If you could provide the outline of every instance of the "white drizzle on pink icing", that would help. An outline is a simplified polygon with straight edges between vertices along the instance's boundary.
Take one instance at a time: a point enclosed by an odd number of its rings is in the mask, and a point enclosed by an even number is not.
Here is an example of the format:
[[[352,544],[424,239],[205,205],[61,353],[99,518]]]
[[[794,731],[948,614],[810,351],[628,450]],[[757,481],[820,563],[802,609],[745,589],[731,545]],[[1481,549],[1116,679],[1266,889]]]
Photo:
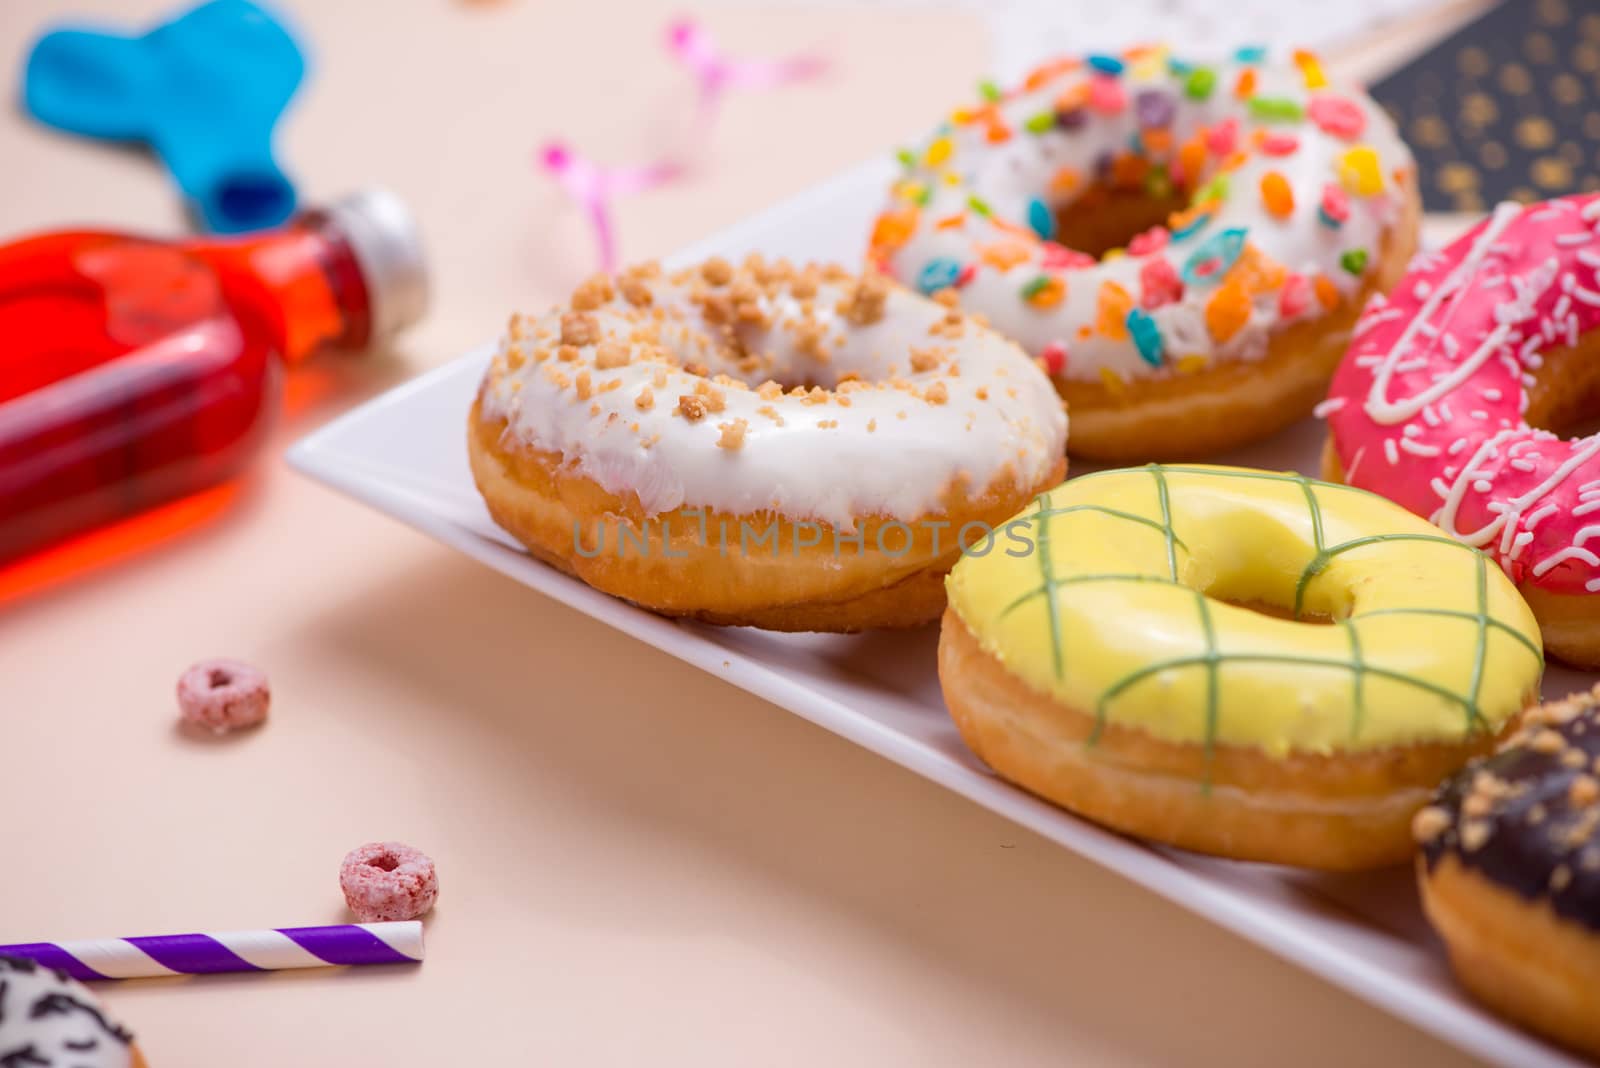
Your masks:
[[[1441,253],[1418,256],[1388,303],[1372,305],[1322,407],[1348,482],[1383,493],[1465,542],[1487,550],[1512,579],[1560,593],[1600,592],[1600,553],[1585,544],[1600,537],[1600,525],[1582,521],[1600,510],[1600,435],[1568,440],[1526,425],[1527,391],[1546,349],[1570,345],[1600,324],[1600,196],[1585,194],[1530,208],[1504,203],[1484,223]],[[1360,468],[1359,460],[1374,444],[1383,450],[1387,464]]]

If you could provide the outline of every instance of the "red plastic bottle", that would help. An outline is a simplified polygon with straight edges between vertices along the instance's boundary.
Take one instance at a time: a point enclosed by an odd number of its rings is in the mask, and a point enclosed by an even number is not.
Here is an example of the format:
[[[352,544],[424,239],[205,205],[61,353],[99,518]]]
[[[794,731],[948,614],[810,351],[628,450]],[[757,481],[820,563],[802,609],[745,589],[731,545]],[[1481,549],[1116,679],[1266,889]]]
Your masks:
[[[237,472],[248,459],[277,403],[282,368],[324,347],[358,348],[383,339],[419,318],[427,300],[420,242],[403,204],[382,190],[367,190],[300,217],[283,229],[240,239],[165,242],[119,233],[74,231],[41,235],[0,247],[0,562],[12,560],[70,535],[217,484]]]

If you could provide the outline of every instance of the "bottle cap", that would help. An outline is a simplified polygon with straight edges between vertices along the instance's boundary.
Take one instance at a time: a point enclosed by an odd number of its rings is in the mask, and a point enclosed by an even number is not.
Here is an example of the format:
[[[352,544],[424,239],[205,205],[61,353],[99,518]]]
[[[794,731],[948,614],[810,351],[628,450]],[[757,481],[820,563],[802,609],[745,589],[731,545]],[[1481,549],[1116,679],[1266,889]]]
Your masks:
[[[381,342],[418,321],[427,310],[429,283],[421,237],[409,210],[396,194],[380,187],[368,187],[338,199],[326,209],[328,220],[346,237],[367,285],[370,308],[372,341]]]

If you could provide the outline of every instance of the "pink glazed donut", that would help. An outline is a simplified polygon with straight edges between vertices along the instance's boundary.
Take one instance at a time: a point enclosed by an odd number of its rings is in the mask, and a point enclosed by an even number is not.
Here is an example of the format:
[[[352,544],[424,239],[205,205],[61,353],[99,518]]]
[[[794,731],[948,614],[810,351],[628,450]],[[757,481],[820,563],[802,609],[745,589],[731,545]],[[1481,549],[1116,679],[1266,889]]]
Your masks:
[[[1389,299],[1375,298],[1367,307],[1320,412],[1329,422],[1324,475],[1384,495],[1489,554],[1518,586],[1539,619],[1548,653],[1578,666],[1600,667],[1600,434],[1565,438],[1600,413],[1600,233],[1600,195],[1589,194],[1525,206],[1509,203],[1441,252],[1420,254]]]

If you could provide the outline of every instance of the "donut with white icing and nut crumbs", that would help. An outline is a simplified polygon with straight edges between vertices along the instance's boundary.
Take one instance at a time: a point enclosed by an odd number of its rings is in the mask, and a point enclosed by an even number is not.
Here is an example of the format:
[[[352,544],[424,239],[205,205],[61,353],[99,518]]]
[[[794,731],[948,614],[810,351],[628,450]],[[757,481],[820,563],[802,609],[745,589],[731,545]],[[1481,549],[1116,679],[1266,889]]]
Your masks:
[[[1500,1013],[1591,1055],[1600,1058],[1600,689],[1530,709],[1520,731],[1491,756],[1470,765],[1440,789],[1432,804],[1418,812],[1412,828],[1421,846],[1417,869],[1426,913],[1447,945],[1455,974],[1472,993]]]
[[[1072,413],[1072,455],[1112,461],[1199,459],[1270,433],[1306,415],[1320,398],[1363,303],[1397,281],[1416,243],[1420,210],[1413,159],[1381,108],[1362,91],[1330,84],[1315,57],[1302,51],[1269,63],[1262,49],[1245,49],[1216,65],[1189,61],[1163,48],[1139,48],[1114,56],[1067,57],[1045,63],[1009,92],[985,84],[981,103],[956,110],[922,146],[902,154],[903,170],[872,235],[870,258],[883,269],[925,292],[954,289],[962,304],[1045,360]]]
[[[966,545],[986,536],[1034,495],[1065,477],[1066,414],[1046,375],[1016,345],[945,303],[918,296],[879,276],[751,258],[736,268],[721,258],[669,274],[652,265],[585,281],[567,305],[531,321],[515,316],[483,381],[470,420],[469,453],[476,482],[494,519],[536,555],[602,590],[664,614],[780,630],[846,631],[921,624],[937,619],[944,606],[943,578]]]

